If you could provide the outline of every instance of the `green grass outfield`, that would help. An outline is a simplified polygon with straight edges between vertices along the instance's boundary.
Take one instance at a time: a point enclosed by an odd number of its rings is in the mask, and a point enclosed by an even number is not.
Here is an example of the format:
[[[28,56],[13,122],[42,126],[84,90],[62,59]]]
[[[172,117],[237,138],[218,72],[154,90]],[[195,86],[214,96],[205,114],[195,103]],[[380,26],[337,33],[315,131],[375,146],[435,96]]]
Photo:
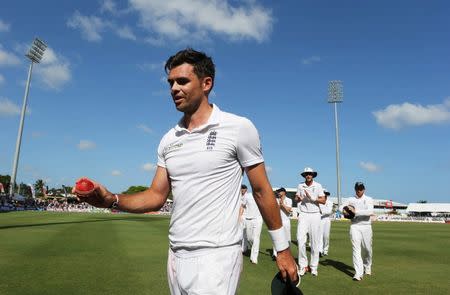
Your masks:
[[[168,294],[166,274],[166,261],[168,242],[167,235],[169,219],[165,217],[127,214],[99,214],[36,212],[10,212],[0,214],[0,294],[164,294]],[[348,234],[349,222],[332,222],[330,255],[320,259],[319,275],[316,279],[309,274],[303,277],[301,289],[306,294],[450,294],[450,224],[388,223],[374,222],[374,250],[373,275],[360,282],[352,282],[353,269],[351,258],[351,247]],[[244,257],[244,267],[238,294],[270,294],[270,282],[276,272],[276,265],[265,250],[272,247],[266,230],[262,229],[259,265],[251,265],[248,257]],[[292,221],[292,233],[296,232],[296,222]],[[297,256],[297,249],[294,245],[293,252]]]

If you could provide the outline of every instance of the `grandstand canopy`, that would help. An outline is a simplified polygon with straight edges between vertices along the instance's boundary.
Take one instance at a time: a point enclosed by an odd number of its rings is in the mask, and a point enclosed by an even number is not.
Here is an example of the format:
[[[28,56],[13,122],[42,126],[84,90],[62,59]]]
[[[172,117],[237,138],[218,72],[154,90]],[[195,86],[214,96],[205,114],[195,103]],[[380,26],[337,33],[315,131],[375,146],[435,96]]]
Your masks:
[[[443,213],[450,214],[450,203],[410,203],[407,208],[405,212],[411,213],[415,212],[422,213]]]

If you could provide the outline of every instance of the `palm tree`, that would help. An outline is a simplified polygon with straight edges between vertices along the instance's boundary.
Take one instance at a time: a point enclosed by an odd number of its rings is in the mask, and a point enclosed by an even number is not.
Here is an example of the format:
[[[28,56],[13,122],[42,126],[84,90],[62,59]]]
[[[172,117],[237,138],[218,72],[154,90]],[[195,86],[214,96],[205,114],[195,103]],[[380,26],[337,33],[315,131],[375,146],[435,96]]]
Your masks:
[[[43,180],[42,179],[38,179],[34,185],[35,190],[36,194],[37,197],[41,197],[44,196],[44,188],[45,184]]]

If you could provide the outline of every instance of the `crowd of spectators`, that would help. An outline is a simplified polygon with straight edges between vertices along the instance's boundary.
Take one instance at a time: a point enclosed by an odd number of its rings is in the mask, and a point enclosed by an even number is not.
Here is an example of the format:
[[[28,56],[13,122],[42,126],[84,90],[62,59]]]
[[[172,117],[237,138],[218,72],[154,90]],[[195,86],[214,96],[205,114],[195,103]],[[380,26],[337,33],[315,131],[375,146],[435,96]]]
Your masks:
[[[112,212],[108,209],[104,209],[96,208],[88,204],[83,202],[79,202],[75,199],[67,199],[63,198],[57,199],[58,198],[50,199],[28,198],[22,201],[13,200],[8,197],[4,195],[0,197],[0,211],[19,211],[30,210],[43,211],[66,212],[103,212],[107,213]],[[161,214],[170,214],[172,209],[172,202],[166,202],[159,212]]]

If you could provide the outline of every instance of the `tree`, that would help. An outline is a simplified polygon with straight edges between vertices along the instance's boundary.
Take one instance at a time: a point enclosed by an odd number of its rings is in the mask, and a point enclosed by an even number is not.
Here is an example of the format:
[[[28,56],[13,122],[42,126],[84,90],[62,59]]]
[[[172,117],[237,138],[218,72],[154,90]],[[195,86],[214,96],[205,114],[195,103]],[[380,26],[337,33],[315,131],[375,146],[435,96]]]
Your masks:
[[[0,183],[4,184],[3,185],[3,187],[6,195],[7,194],[9,193],[11,179],[10,175],[0,175]]]
[[[40,197],[44,196],[44,188],[45,184],[43,180],[42,179],[38,179],[34,185],[35,191],[35,193],[36,197]]]
[[[31,189],[27,184],[21,183],[20,182],[19,189],[19,194],[27,198],[32,198],[32,194]]]
[[[140,192],[144,191],[149,187],[143,186],[131,186],[125,191],[121,193],[126,194],[131,194]]]

